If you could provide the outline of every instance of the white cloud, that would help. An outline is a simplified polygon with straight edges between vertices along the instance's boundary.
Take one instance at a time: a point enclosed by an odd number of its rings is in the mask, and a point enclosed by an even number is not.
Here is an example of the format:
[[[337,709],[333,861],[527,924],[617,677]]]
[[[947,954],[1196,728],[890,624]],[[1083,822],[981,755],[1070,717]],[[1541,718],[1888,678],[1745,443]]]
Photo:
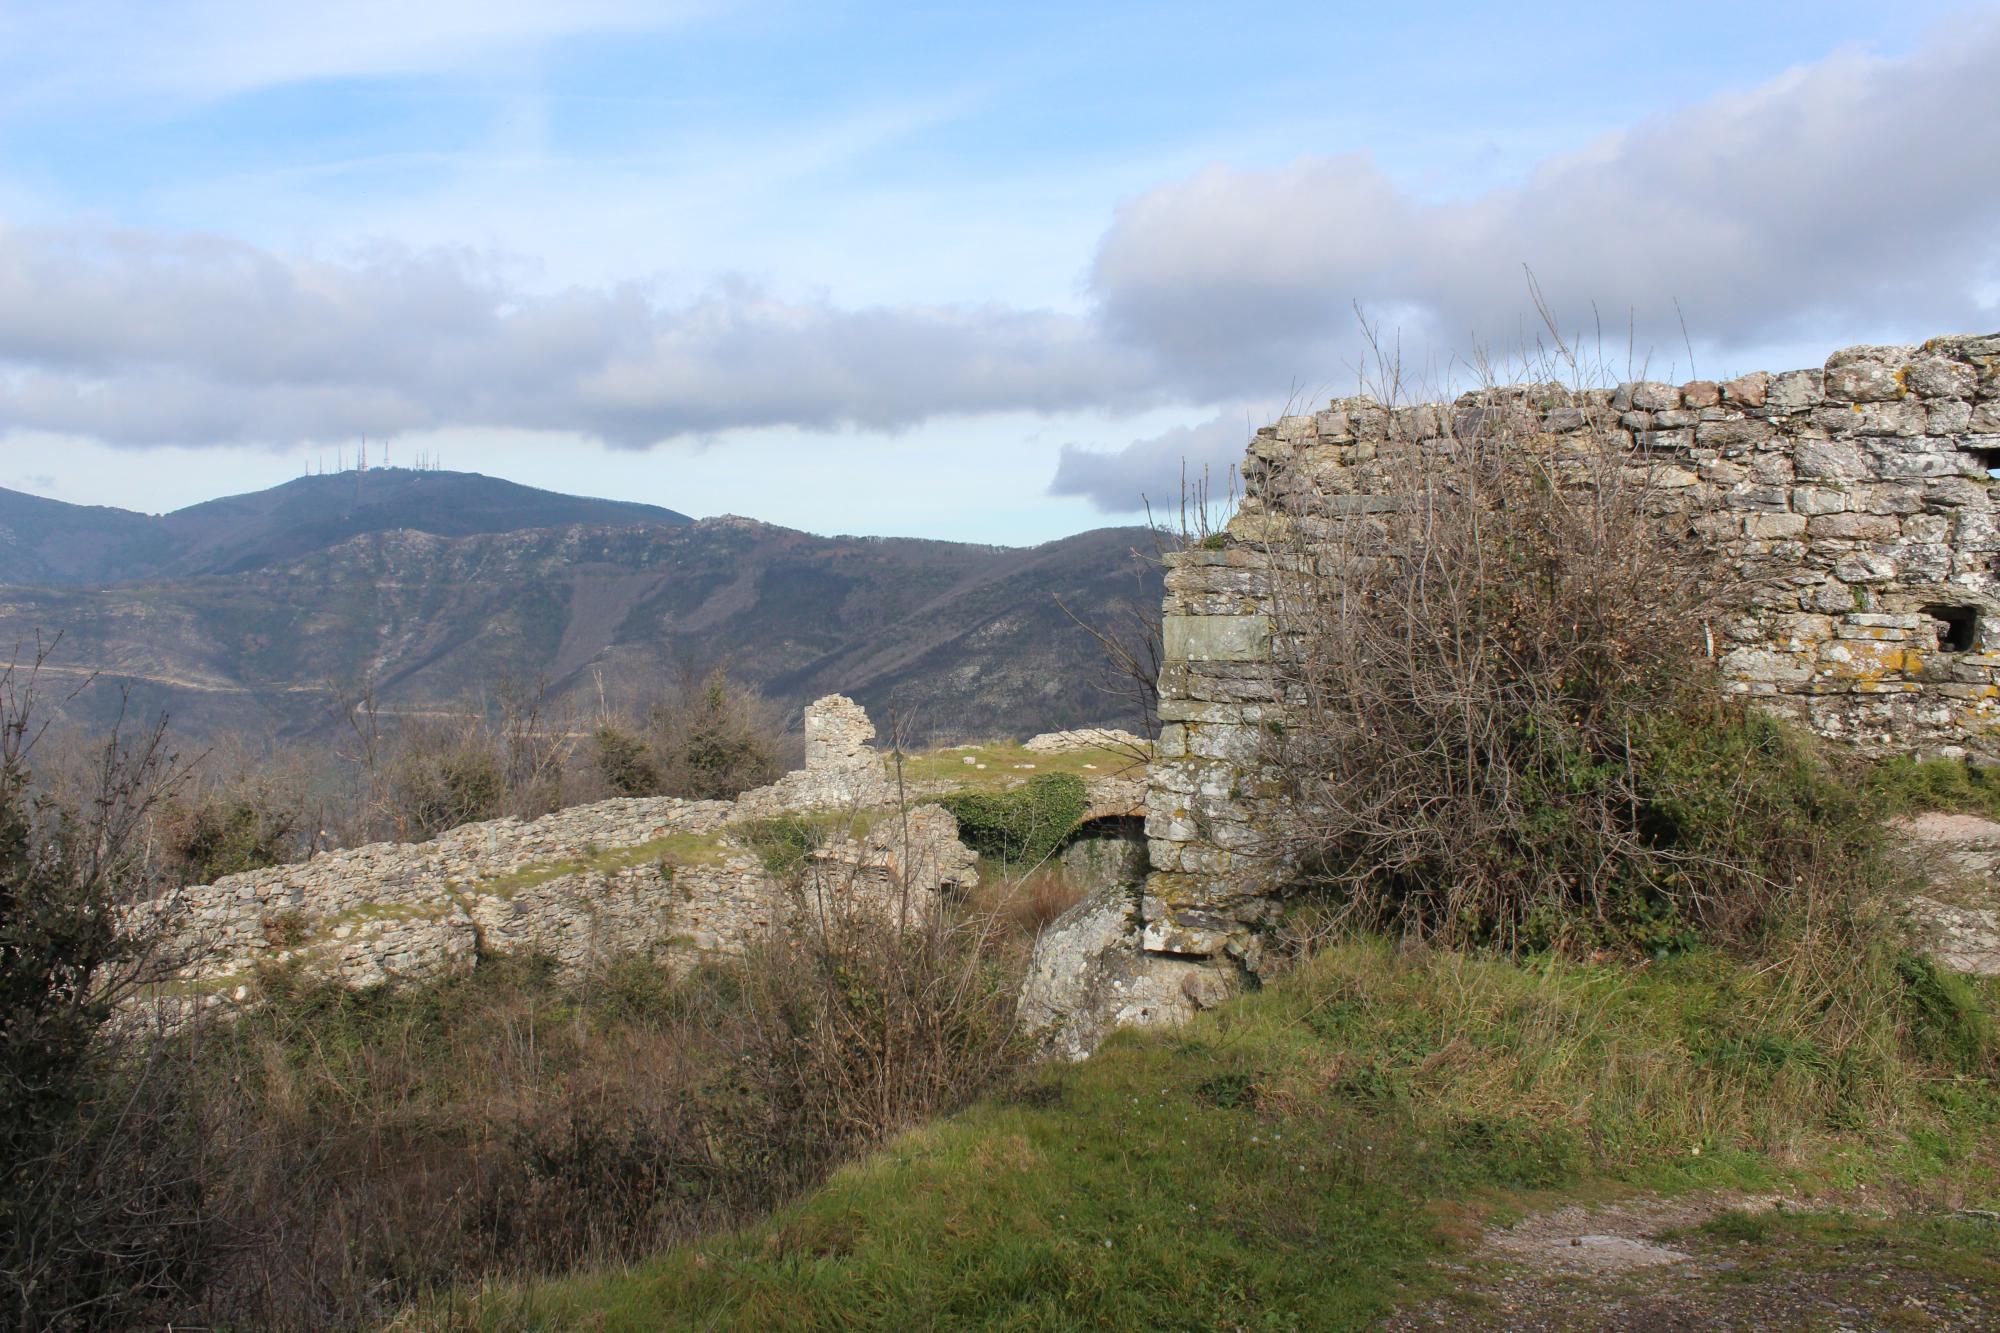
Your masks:
[[[1353,304],[1411,312],[1419,331],[1443,345],[1506,344],[1532,323],[1522,268],[1530,267],[1569,326],[1590,322],[1593,304],[1622,341],[1629,311],[1645,343],[1681,344],[1676,301],[1696,339],[1721,348],[1810,333],[1838,337],[1890,330],[1922,333],[1994,323],[1992,280],[2000,263],[2000,137],[2000,22],[1963,15],[1909,57],[1891,59],[1847,52],[1544,161],[1518,185],[1447,203],[1425,203],[1398,189],[1365,154],[1309,159],[1275,172],[1210,168],[1124,205],[1097,252],[1090,279],[1109,327],[1209,392],[1228,393],[1326,373],[1354,330]]]
[[[381,247],[333,261],[220,237],[66,224],[0,227],[0,432],[46,431],[121,444],[289,443],[497,427],[564,433],[630,446],[751,428],[892,430],[969,414],[1235,405],[1334,380],[1354,342],[1354,301],[1445,347],[1505,341],[1531,320],[1520,266],[1530,265],[1566,321],[1587,321],[1593,304],[1621,334],[1630,309],[1642,342],[1678,346],[1677,301],[1698,343],[1725,350],[1788,337],[1858,341],[2000,324],[2000,78],[2000,22],[1962,17],[1906,58],[1846,53],[1548,159],[1516,184],[1440,203],[1404,191],[1363,154],[1315,157],[1272,172],[1213,166],[1132,198],[1099,240],[1081,309],[893,298],[865,304],[733,278],[666,288],[646,279],[562,288],[528,283],[520,265],[470,251]],[[271,42],[273,77],[446,62],[460,38],[476,51],[548,35],[539,6],[444,7],[398,37],[329,35],[324,61],[303,51],[314,21],[251,23],[245,51]],[[1245,425],[1233,413],[1110,453],[1065,452],[1053,489],[1113,510],[1178,481],[1176,450],[1209,460],[1232,455]],[[639,22],[653,11],[600,3],[569,26]],[[182,7],[200,32],[239,11],[214,2]],[[215,57],[221,72],[263,56]]]

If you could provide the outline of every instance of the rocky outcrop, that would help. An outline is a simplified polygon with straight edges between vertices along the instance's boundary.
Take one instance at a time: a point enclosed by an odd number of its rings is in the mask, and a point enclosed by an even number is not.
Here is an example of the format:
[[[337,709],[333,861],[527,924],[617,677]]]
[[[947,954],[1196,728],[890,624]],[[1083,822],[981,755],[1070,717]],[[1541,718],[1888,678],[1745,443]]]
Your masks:
[[[1125,750],[1137,757],[1151,752],[1147,741],[1125,730],[1108,728],[1084,728],[1039,734],[1023,743],[1023,748],[1034,753],[1052,754],[1091,749]]]
[[[1939,963],[1954,970],[1988,976],[2000,976],[2000,822],[1965,814],[1928,813],[1898,822],[1897,830],[1925,864],[1919,867],[1933,879],[1933,891],[1911,900],[1910,915],[1922,943]]]
[[[1227,998],[1235,989],[1232,976],[1201,961],[1158,957],[1144,951],[1130,887],[1115,885],[1086,897],[1054,920],[1038,939],[1021,994],[1019,1016],[1025,1029],[1038,1036],[1045,1050],[1061,1059],[1080,1060],[1091,1054],[1107,1034],[1118,1027],[1176,1026]]]

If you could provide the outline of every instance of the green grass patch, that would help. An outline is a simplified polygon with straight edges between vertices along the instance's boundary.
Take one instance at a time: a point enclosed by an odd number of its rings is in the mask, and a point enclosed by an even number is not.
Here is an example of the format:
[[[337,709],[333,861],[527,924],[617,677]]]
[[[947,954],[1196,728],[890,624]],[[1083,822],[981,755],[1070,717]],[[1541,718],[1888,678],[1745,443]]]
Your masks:
[[[494,1329],[1356,1328],[1443,1280],[1431,1263],[1473,1231],[1480,1216],[1562,1193],[1798,1186],[1813,1188],[1946,1177],[1975,1198],[2000,1191],[2000,1106],[1989,1049],[1980,1075],[1929,1058],[1907,1041],[1903,978],[1886,962],[1866,974],[1886,993],[1861,1019],[1830,1015],[1783,971],[1700,950],[1644,967],[1415,950],[1367,940],[1332,945],[1292,973],[1177,1032],[1121,1032],[1083,1066],[1042,1067],[1011,1093],[902,1136],[763,1223],[673,1250],[633,1269],[485,1292],[473,1308],[434,1309],[438,1325]]]
[[[844,838],[863,839],[874,825],[876,816],[867,812],[815,811],[786,814],[732,824],[725,831],[733,840],[755,852],[769,874],[784,880],[801,872],[816,849]]]
[[[2000,820],[2000,768],[1974,764],[1963,759],[1894,757],[1874,766],[1864,777],[1864,786],[1880,801],[1886,813],[1901,814],[1934,811],[1970,813]]]

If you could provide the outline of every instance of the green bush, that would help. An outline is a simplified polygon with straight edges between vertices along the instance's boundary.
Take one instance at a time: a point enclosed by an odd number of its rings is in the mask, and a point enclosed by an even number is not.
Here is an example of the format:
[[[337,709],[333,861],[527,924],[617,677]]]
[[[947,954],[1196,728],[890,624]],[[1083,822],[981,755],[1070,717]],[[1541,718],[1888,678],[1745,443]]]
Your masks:
[[[945,796],[938,801],[958,819],[961,839],[978,852],[1015,865],[1034,864],[1046,859],[1074,830],[1088,807],[1087,789],[1080,775],[1052,773],[1037,775],[1021,786],[996,792],[968,792]]]
[[[644,740],[609,724],[603,724],[592,733],[593,761],[598,774],[615,795],[626,797],[643,797],[661,794],[662,775]]]
[[[737,836],[756,852],[767,871],[780,880],[788,879],[802,870],[813,852],[825,841],[829,830],[824,822],[797,815],[783,815],[734,826]]]
[[[459,825],[497,817],[507,792],[506,775],[498,752],[473,735],[460,736],[441,748],[432,749],[420,735],[411,738],[392,766],[389,777],[390,808],[400,828],[413,840],[427,839]]]
[[[277,808],[273,802],[248,795],[229,796],[210,794],[189,802],[174,802],[161,812],[156,826],[169,873],[184,884],[208,884],[226,875],[282,864],[291,859],[293,835],[298,831],[299,813]]]
[[[655,708],[650,721],[653,751],[659,769],[662,794],[698,799],[731,799],[745,790],[771,782],[779,775],[778,734],[768,706],[717,668],[697,684],[684,684],[675,698]]]

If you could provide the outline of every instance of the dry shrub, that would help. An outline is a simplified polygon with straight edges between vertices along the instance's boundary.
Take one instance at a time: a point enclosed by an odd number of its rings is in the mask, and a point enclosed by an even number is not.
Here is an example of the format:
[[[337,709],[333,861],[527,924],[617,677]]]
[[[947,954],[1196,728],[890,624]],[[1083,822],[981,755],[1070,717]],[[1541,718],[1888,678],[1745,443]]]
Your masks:
[[[1354,919],[1450,943],[1657,949],[1681,948],[1698,935],[1747,943],[1789,910],[1795,886],[1808,879],[1828,893],[1869,880],[1876,837],[1857,801],[1826,776],[1801,739],[1723,695],[1712,668],[1706,608],[1728,592],[1722,567],[1680,537],[1687,523],[1660,521],[1673,502],[1647,461],[1614,439],[1606,396],[1542,386],[1462,397],[1442,444],[1392,444],[1375,465],[1384,514],[1326,524],[1324,538],[1279,551],[1277,647],[1289,700],[1284,723],[1270,727],[1264,756],[1285,791],[1286,853],[1318,881],[1336,887]],[[1559,440],[1534,433],[1540,411],[1571,406],[1597,427]]]
[[[895,928],[891,901],[853,884],[848,871],[807,868],[794,929],[744,972],[746,1029],[742,1057],[767,1102],[786,1107],[785,1146],[778,1160],[793,1184],[802,1185],[863,1145],[957,1106],[1015,1065],[1022,1053],[1015,1039],[1014,1000],[1019,978],[991,946],[996,923],[988,916],[912,911],[910,927]]]
[[[901,932],[879,914],[884,901],[845,870],[800,866],[792,922],[741,958],[676,977],[654,959],[632,957],[569,980],[535,957],[489,958],[469,975],[418,986],[356,991],[282,970],[262,977],[263,1004],[229,1022],[206,1023],[128,1049],[174,1077],[155,1081],[143,1109],[149,1137],[194,1165],[168,1174],[183,1190],[165,1204],[136,1192],[129,1152],[84,1191],[116,1208],[144,1204],[185,1243],[146,1256],[162,1274],[121,1308],[145,1310],[151,1322],[284,1330],[374,1327],[407,1303],[442,1288],[628,1260],[763,1213],[889,1133],[954,1108],[1014,1067],[1013,973],[988,946],[991,923],[936,914]]]
[[[199,1278],[207,1249],[199,1203],[202,1145],[196,1126],[157,1113],[175,1091],[171,1069],[153,1049],[110,1022],[119,1005],[159,975],[147,940],[121,929],[117,908],[141,893],[145,880],[142,832],[149,812],[175,777],[158,727],[104,740],[71,801],[34,787],[29,765],[41,735],[34,698],[39,661],[0,667],[0,1324],[21,1329],[141,1326],[152,1321],[160,1302]]]
[[[729,799],[750,788],[767,784],[781,774],[788,743],[776,708],[718,667],[701,676],[687,671],[656,691],[642,709],[602,709],[592,727],[586,752],[590,779],[609,796],[673,796],[694,799]]]
[[[980,908],[994,915],[1014,934],[1032,941],[1052,922],[1084,897],[1087,890],[1076,882],[1060,862],[1044,863],[1019,878],[1000,878],[997,883],[983,885],[978,899]]]

